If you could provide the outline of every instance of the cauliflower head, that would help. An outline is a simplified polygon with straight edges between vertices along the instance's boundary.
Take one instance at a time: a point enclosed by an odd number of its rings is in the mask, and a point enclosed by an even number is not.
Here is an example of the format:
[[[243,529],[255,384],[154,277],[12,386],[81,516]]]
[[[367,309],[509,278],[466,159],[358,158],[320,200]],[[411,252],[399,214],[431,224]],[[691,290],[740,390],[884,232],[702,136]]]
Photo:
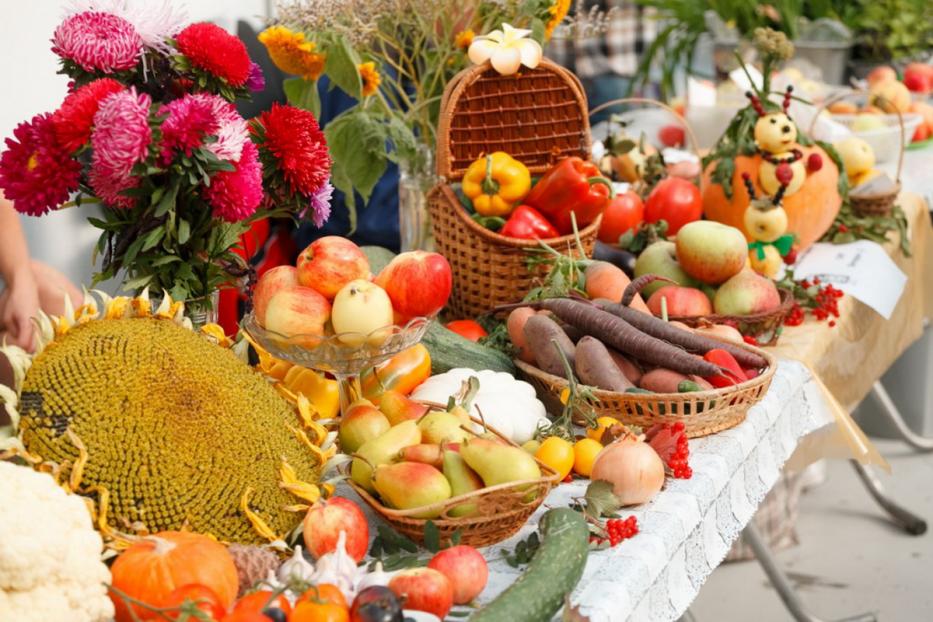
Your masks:
[[[105,584],[110,583],[110,572],[101,559],[103,544],[101,537],[94,529],[86,506],[81,497],[66,493],[49,475],[7,462],[0,462],[0,556],[0,622],[104,622],[113,618],[114,609]]]

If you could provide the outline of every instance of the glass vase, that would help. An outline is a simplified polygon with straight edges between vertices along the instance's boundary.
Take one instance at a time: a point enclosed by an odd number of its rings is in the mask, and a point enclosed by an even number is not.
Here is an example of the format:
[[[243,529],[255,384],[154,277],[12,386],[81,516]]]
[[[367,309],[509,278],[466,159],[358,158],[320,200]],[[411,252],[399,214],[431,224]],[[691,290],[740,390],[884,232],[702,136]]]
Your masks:
[[[426,145],[419,145],[416,157],[410,160],[402,160],[399,164],[399,210],[400,246],[402,252],[414,250],[434,251],[434,236],[428,207],[427,194],[436,182],[433,153]]]
[[[219,298],[220,294],[219,290],[216,290],[208,295],[190,299],[185,302],[185,314],[191,321],[194,328],[199,329],[205,325],[218,322],[219,316]]]

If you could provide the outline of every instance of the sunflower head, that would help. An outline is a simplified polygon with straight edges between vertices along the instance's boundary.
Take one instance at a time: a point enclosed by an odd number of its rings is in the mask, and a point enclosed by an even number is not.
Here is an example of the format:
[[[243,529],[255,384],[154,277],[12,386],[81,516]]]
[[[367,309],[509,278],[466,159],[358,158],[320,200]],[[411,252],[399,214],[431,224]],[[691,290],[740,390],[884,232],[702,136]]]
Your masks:
[[[278,68],[287,73],[297,75],[307,80],[316,81],[323,73],[326,58],[325,54],[315,52],[316,44],[310,41],[306,41],[304,33],[294,31],[282,25],[276,25],[268,28],[259,34],[258,39],[266,47],[273,62]]]
[[[476,33],[471,29],[466,29],[457,33],[455,40],[455,44],[457,48],[464,50],[468,49],[474,38]]]
[[[550,17],[545,26],[545,40],[550,40],[556,27],[564,20],[568,13],[571,5],[572,0],[553,0],[548,10]]]
[[[374,62],[366,62],[358,65],[359,74],[362,81],[362,94],[365,98],[376,93],[381,82],[381,77],[376,68]]]

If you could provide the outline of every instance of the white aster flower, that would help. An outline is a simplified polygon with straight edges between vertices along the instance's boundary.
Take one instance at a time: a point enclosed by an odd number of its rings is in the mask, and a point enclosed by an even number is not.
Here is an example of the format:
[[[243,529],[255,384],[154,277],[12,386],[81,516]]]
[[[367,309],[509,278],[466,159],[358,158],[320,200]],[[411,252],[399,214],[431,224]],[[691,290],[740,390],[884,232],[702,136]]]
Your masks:
[[[119,16],[132,24],[146,46],[166,55],[173,51],[167,40],[178,34],[187,24],[187,14],[171,0],[71,0],[66,11],[67,15],[88,11],[108,13]]]

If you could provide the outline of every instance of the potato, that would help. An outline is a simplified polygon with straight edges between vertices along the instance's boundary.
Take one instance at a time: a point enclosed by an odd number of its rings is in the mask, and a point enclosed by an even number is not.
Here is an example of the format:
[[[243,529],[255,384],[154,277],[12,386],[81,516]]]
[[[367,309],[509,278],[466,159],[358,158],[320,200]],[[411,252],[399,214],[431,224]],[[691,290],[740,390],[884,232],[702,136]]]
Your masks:
[[[583,336],[576,345],[574,365],[577,375],[584,384],[611,391],[623,392],[630,387],[634,386],[616,364],[610,352],[602,342],[592,336]]]
[[[573,369],[574,363],[574,344],[563,330],[556,322],[545,315],[536,314],[526,320],[523,329],[525,339],[530,350],[534,355],[535,363],[539,369],[548,373],[562,377],[566,377],[566,371],[560,355],[555,347],[555,341]]]
[[[639,384],[640,388],[652,391],[658,393],[678,393],[678,384],[689,378],[685,375],[666,368],[658,368],[645,373],[641,378]]]

